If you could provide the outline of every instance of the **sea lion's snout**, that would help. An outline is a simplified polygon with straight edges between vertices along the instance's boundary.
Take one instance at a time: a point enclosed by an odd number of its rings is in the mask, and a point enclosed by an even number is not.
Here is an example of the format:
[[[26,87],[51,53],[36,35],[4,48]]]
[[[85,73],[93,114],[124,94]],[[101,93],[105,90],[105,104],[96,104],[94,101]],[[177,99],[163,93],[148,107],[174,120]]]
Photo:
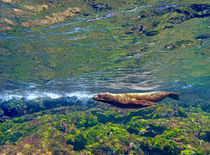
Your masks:
[[[101,94],[97,94],[92,98],[98,101],[103,101],[109,99],[109,95],[106,93],[99,93]]]
[[[98,100],[99,100],[103,99],[103,95],[101,94],[96,94],[93,98],[93,99]]]
[[[98,98],[98,94],[97,94],[92,98],[95,100],[99,99]]]

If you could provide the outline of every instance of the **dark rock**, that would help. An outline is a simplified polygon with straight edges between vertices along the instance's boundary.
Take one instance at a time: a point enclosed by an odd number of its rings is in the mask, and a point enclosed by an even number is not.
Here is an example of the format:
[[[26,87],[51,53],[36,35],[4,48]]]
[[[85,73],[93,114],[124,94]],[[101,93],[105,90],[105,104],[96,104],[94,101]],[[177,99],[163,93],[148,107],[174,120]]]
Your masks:
[[[141,134],[141,136],[152,137],[154,137],[158,135],[163,133],[166,128],[163,126],[155,126],[151,124],[152,125],[148,125],[150,126],[146,129],[147,132]]]
[[[210,131],[208,130],[204,131],[203,131],[199,134],[199,138],[205,141],[208,141],[209,143],[210,139]]]
[[[210,10],[210,5],[208,4],[193,4],[189,7],[192,8],[194,11],[199,12],[206,10]]]
[[[174,10],[178,13],[181,13],[186,15],[187,16],[191,15],[190,14],[190,12],[185,10],[178,9]]]
[[[138,135],[139,134],[139,130],[135,127],[129,126],[131,127],[127,128],[127,130],[129,133]]]
[[[4,111],[0,109],[0,116],[1,118],[4,114]]]
[[[125,34],[133,34],[133,32],[125,32]]]
[[[55,2],[51,0],[47,2],[49,2],[49,3],[53,4]]]
[[[180,46],[184,44],[187,45],[191,43],[193,43],[193,41],[189,40],[179,40],[181,41],[177,41],[176,44],[178,46]]]
[[[178,16],[175,17],[171,18],[170,19],[170,23],[178,23],[178,24],[191,19],[194,18],[200,18],[209,17],[210,15],[209,11],[210,9],[210,5],[204,4],[193,4],[186,9],[188,10],[184,9],[175,9],[174,11],[182,15]]]
[[[154,22],[152,26],[153,28],[157,27],[160,22],[156,22],[158,21]]]
[[[8,109],[3,107],[2,110],[4,111],[4,115],[7,116],[11,117],[18,116],[18,112],[17,109],[13,108],[12,109]]]
[[[85,16],[89,16],[91,14],[85,13],[82,14]]]
[[[179,47],[183,45],[187,46],[191,44],[192,43],[194,42],[190,40],[181,40],[179,41],[175,42],[177,43],[165,45],[164,49],[165,48],[171,50],[177,47]]]
[[[96,3],[98,4],[93,4],[92,7],[93,8],[97,11],[100,11],[111,10],[112,8],[106,4],[100,3]]]
[[[143,30],[143,26],[139,26],[139,32],[142,32]]]
[[[146,18],[146,16],[145,15],[141,15],[140,18],[141,19]]]
[[[129,27],[131,25],[128,23],[120,25],[123,27]]]
[[[173,116],[176,117],[182,117],[186,118],[187,116],[188,115],[184,112],[179,110],[175,112],[174,112]]]
[[[138,27],[135,27],[131,28],[132,31],[134,31],[138,29]]]
[[[67,144],[70,144],[74,146],[74,148],[73,149],[77,151],[79,151],[85,148],[85,146],[87,142],[87,138],[81,133],[80,133],[77,135],[76,136],[74,140],[71,139],[67,140]]]
[[[166,26],[162,29],[167,29],[168,28],[169,29],[175,27],[173,26]]]
[[[6,119],[1,119],[4,117],[10,117],[8,118],[16,117],[27,114],[30,114],[44,110],[52,109],[55,108],[63,106],[73,106],[77,104],[78,103],[78,99],[73,97],[69,98],[65,98],[54,100],[48,100],[36,101],[32,101],[22,100],[5,102],[1,104],[0,105],[0,122]],[[91,102],[88,106],[92,104],[91,100],[86,102]]]
[[[158,31],[150,31],[145,33],[147,34],[145,35],[149,36],[153,36],[158,34]]]
[[[170,23],[175,24],[179,24],[189,19],[184,18],[186,17],[184,16],[179,16],[177,17],[173,17],[169,19]]]
[[[208,4],[193,4],[189,7],[193,10],[197,12],[193,14],[193,18],[200,18],[209,17],[210,15],[210,5]]]
[[[208,39],[210,36],[209,34],[203,34],[205,35],[200,35],[194,38],[195,39]]]
[[[194,14],[193,17],[196,18],[200,18],[209,17],[210,15],[210,14],[201,14],[203,15],[198,14]]]

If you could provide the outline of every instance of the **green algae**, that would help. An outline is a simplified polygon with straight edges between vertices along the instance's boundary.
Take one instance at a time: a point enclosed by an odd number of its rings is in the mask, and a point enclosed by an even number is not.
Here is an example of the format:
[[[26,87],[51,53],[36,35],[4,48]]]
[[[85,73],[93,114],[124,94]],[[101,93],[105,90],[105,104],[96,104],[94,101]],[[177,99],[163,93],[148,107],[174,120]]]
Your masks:
[[[90,109],[86,111],[72,111],[70,107],[65,109],[61,108],[57,108],[54,112],[50,111],[41,112],[20,117],[9,120],[1,124],[0,131],[1,135],[1,151],[7,153],[11,151],[18,151],[22,148],[21,152],[34,152],[35,146],[30,144],[36,136],[37,138],[37,142],[41,144],[37,147],[46,153],[47,151],[56,152],[83,152],[96,154],[96,152],[113,153],[111,152],[123,153],[132,151],[134,153],[153,152],[157,152],[165,154],[185,154],[188,152],[193,152],[197,154],[205,154],[209,151],[204,147],[208,145],[209,124],[209,114],[204,112],[202,117],[195,112],[187,112],[187,117],[174,116],[168,117],[157,117],[154,119],[147,116],[150,112],[158,109],[160,114],[167,109],[168,106],[163,104],[162,106],[148,108],[135,112],[131,112],[135,114],[123,115],[116,111],[112,111],[99,109]],[[16,149],[12,147],[15,142],[16,144]],[[172,106],[172,110],[177,108]],[[31,136],[30,140],[26,139]],[[5,149],[6,146],[9,149]]]

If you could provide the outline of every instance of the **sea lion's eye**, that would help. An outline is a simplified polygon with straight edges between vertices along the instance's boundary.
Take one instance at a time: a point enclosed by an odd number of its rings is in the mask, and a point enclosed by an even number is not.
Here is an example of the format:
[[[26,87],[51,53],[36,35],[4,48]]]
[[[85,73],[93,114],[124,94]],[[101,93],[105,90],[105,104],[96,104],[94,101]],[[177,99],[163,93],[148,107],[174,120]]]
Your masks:
[[[98,97],[101,98],[103,96],[100,94],[98,94]]]

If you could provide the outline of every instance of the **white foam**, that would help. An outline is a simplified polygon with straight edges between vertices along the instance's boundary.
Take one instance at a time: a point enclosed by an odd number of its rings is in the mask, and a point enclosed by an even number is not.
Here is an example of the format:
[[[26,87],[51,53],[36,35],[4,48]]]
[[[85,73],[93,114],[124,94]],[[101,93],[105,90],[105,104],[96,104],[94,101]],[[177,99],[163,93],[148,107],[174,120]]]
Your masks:
[[[62,95],[56,93],[48,92],[36,91],[31,92],[26,93],[27,95],[23,97],[28,100],[43,99],[43,98],[48,99],[57,99],[62,97]]]
[[[182,89],[188,89],[194,86],[192,84],[188,84],[183,86],[182,85]]]
[[[93,97],[95,95],[93,94],[88,93],[90,92],[80,91],[76,91],[78,92],[67,93],[66,92],[65,97],[77,97],[79,99],[89,99]]]
[[[34,91],[36,92],[31,92],[27,93],[27,95],[23,98],[26,98],[28,100],[34,100],[41,97],[40,92]]]
[[[3,102],[13,100],[17,100],[24,99],[29,101],[39,99],[58,99],[64,97],[75,97],[79,100],[87,100],[93,97],[94,95],[89,92],[83,91],[78,91],[69,93],[63,92],[56,93],[52,92],[43,91],[39,91],[35,90],[37,91],[25,91],[16,93],[14,92],[4,93],[0,94],[0,101]]]
[[[52,99],[57,99],[62,97],[62,95],[57,94],[49,92],[45,92],[42,94],[45,94],[43,95]]]
[[[9,101],[14,99],[18,99],[16,100],[21,99],[23,98],[23,96],[14,94],[2,94],[0,98],[0,100],[6,102],[4,101]]]

